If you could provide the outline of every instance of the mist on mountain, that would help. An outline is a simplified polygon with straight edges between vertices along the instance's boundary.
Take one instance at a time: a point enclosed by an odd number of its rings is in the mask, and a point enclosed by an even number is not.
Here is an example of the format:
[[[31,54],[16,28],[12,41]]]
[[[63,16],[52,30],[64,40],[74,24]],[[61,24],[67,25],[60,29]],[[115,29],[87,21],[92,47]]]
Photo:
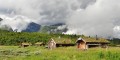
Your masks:
[[[1,21],[4,19],[0,18],[0,22]]]
[[[41,25],[37,24],[33,22],[31,22],[31,24],[30,22],[25,30],[22,30],[22,32],[38,32],[40,29]]]
[[[120,27],[119,29],[120,23],[120,13],[119,15],[120,7],[120,0],[8,0],[0,0],[0,18],[2,18],[1,24],[0,24],[1,26],[6,25],[10,26],[13,30],[16,30],[16,28],[18,32],[22,32],[21,31],[26,29],[31,22],[33,22],[42,26],[42,28],[47,26],[47,28],[44,29],[46,29],[50,28],[50,29],[50,31],[54,31],[57,29],[51,29],[54,27],[49,27],[48,26],[60,23],[65,23],[65,24],[67,28],[67,32],[64,33],[71,34],[81,34],[93,36],[97,35],[101,37],[120,37]],[[57,27],[58,30],[61,27]],[[62,27],[64,27],[63,25]],[[41,28],[40,29],[41,31]]]

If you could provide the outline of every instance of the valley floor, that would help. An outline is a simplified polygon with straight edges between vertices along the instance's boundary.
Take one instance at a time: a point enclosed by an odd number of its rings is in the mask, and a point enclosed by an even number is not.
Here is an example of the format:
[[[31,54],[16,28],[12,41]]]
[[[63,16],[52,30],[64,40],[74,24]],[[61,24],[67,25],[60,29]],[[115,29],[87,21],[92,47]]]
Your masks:
[[[120,60],[120,47],[109,47],[108,49],[98,48],[91,48],[85,51],[77,49],[76,46],[72,47],[61,47],[51,50],[48,49],[44,47],[39,47],[33,46],[24,48],[20,48],[17,46],[0,46],[0,60]]]

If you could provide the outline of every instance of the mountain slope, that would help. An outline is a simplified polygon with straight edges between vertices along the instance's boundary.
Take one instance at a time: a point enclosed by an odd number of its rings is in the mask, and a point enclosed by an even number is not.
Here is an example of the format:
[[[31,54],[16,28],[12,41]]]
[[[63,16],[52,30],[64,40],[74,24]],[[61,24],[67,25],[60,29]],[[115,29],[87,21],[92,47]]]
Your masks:
[[[38,32],[40,29],[41,25],[37,24],[33,22],[31,22],[24,31],[23,29],[22,32]]]

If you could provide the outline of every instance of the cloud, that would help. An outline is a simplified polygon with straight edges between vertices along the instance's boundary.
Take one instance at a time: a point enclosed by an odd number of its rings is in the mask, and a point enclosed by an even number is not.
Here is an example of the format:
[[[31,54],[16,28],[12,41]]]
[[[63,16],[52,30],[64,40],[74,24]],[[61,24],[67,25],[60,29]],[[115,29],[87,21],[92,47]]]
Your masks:
[[[6,25],[10,27],[14,30],[18,29],[18,33],[19,32],[23,30],[26,29],[26,28],[31,21],[30,19],[24,16],[18,15],[11,17],[3,15],[0,15],[1,18],[3,19],[0,23],[0,27],[5,26],[6,26]]]
[[[14,27],[22,29],[26,28],[26,27],[28,24],[28,22],[25,22],[29,20],[30,21],[35,22],[42,25],[47,25],[59,23],[65,23],[67,26],[71,34],[72,32],[78,34],[92,35],[95,36],[96,34],[101,37],[115,36],[119,35],[119,33],[116,33],[115,27],[120,26],[120,20],[119,22],[120,17],[119,10],[120,12],[120,7],[119,0],[8,0],[0,0],[0,14],[7,16],[10,16],[8,17],[12,18],[16,16],[22,16],[26,17],[25,19],[17,18],[17,21],[13,19],[14,20],[9,19],[4,21],[3,23],[9,24],[11,26],[13,26],[13,24],[8,23],[10,22],[8,21],[12,21],[14,22]],[[16,24],[21,23],[18,25],[22,26],[21,28]],[[120,30],[118,28],[117,32]]]
[[[120,17],[119,11],[120,9],[120,4],[117,2],[120,2],[119,0],[98,0],[93,4],[86,7],[88,8],[84,9],[80,10],[81,11],[76,11],[72,14],[70,18],[68,18],[68,20],[67,24],[69,25],[69,29],[77,30],[76,34],[78,32],[80,32],[80,34],[90,35],[94,35],[95,37],[95,34],[101,36],[99,37],[104,37],[113,36],[113,33],[116,31],[113,31],[113,29],[116,25],[114,24],[117,24],[112,22],[117,20],[115,19],[119,19]]]
[[[72,12],[73,11],[80,8],[81,6],[81,8],[85,6],[89,5],[89,3],[94,1],[95,0],[88,1],[90,0],[83,1],[85,0],[71,0],[73,1],[67,0],[50,0],[52,1],[48,0],[8,0],[10,1],[6,0],[0,0],[0,8],[1,8],[0,10],[4,10],[4,14],[5,12],[10,14],[10,13],[14,12],[15,15],[22,15],[26,16],[30,18],[33,18],[37,20],[36,22],[40,21],[39,22],[39,23],[44,24],[50,24],[54,23],[65,22],[66,17],[68,17]],[[3,11],[0,12],[3,13]]]

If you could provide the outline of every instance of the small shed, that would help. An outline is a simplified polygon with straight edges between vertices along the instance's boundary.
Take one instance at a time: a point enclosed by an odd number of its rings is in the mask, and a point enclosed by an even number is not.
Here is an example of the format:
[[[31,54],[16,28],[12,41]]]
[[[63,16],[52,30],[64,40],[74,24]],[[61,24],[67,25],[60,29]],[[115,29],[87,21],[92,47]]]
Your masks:
[[[40,46],[44,45],[43,42],[39,42],[35,43],[36,46]]]
[[[55,43],[54,39],[51,38],[48,43],[48,49],[51,49],[56,48],[56,41]]]
[[[86,41],[81,38],[78,38],[77,42],[76,42],[77,44],[77,48],[82,49],[87,49],[88,48],[86,44]]]
[[[22,48],[23,47],[27,47],[33,45],[30,43],[21,43]]]
[[[81,39],[83,38],[78,38],[77,42],[76,40],[77,46],[77,48],[82,49],[86,49],[94,47],[98,47],[107,48],[107,47],[109,43],[109,41],[105,39],[101,38],[97,39],[97,40],[94,38],[85,38]]]

